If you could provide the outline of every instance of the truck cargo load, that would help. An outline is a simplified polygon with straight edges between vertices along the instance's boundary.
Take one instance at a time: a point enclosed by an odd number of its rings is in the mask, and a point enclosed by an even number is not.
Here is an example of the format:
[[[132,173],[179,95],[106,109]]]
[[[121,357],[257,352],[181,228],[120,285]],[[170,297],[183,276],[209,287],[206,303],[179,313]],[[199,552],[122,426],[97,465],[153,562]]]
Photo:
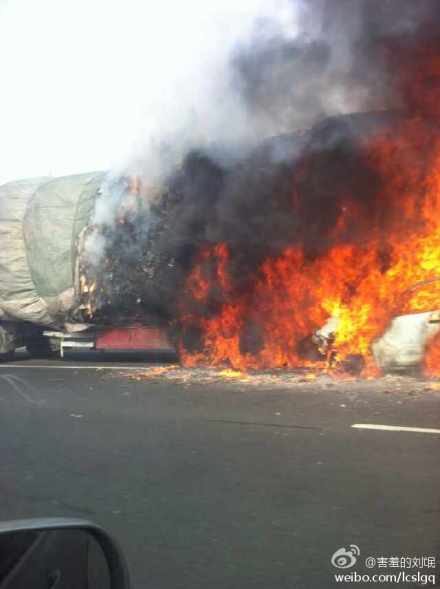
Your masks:
[[[75,290],[76,246],[76,242],[81,232],[89,223],[94,207],[96,196],[104,177],[102,171],[58,178],[39,178],[9,183],[0,187],[0,238],[2,245],[0,252],[0,320],[20,320],[43,326],[58,326],[63,324],[77,303]]]
[[[101,226],[94,223],[97,200],[111,198],[106,172],[93,172],[85,174],[56,178],[43,177],[8,183],[0,187],[0,238],[2,246],[0,253],[0,359],[10,359],[16,348],[25,345],[33,356],[46,356],[55,348],[63,354],[64,349],[81,348],[102,350],[111,349],[144,349],[172,351],[161,319],[141,308],[136,289],[144,279],[145,268],[139,269],[135,255],[129,264],[124,258],[120,240],[131,240],[131,255],[135,242],[140,248],[138,236],[134,235],[124,208],[129,201],[127,186],[122,179],[113,180],[113,184],[124,197],[121,216],[111,238],[102,239],[111,251],[103,251],[98,261],[91,258],[95,244],[109,228],[103,222]]]

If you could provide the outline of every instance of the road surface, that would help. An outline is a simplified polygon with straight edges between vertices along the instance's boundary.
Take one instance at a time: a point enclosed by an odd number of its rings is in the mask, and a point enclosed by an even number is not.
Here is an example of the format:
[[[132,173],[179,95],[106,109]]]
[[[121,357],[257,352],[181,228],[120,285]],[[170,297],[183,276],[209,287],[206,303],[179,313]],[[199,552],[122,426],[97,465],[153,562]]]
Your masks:
[[[366,572],[365,557],[439,556],[440,519],[440,393],[409,381],[390,389],[357,383],[325,385],[305,382],[294,387],[249,386],[219,379],[211,384],[168,379],[158,374],[154,379],[145,376],[150,366],[126,361],[120,365],[87,361],[31,361],[24,358],[0,367],[0,439],[2,459],[0,465],[0,519],[45,516],[79,516],[98,521],[118,538],[127,556],[134,587],[162,589],[267,589],[336,587],[333,575],[339,571],[329,561],[335,550],[354,544],[361,550],[355,570]],[[354,424],[403,426],[417,429],[400,431],[352,428]],[[394,572],[376,568],[373,572]]]

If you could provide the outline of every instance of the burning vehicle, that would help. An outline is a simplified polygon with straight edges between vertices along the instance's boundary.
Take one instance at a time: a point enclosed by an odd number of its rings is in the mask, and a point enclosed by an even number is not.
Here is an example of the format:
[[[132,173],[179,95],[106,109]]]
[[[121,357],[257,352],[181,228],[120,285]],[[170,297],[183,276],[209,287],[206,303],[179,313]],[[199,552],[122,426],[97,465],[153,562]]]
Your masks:
[[[2,354],[7,354],[23,341],[31,353],[47,352],[47,341],[59,340],[62,349],[70,347],[118,348],[121,336],[125,347],[169,349],[172,340],[185,364],[229,365],[238,369],[311,366],[324,370],[373,374],[379,369],[409,369],[421,363],[426,344],[438,331],[440,208],[440,148],[437,129],[429,118],[409,117],[407,113],[372,112],[327,119],[309,131],[272,138],[232,167],[221,167],[203,153],[190,153],[154,197],[138,183],[117,180],[118,212],[113,221],[97,225],[92,220],[97,201],[114,198],[115,184],[109,188],[102,173],[49,180],[39,179],[2,186],[0,222],[5,245],[1,254]],[[131,324],[148,330],[131,338],[117,330]],[[431,347],[426,360],[435,366],[435,346]]]
[[[102,172],[52,180],[41,179],[9,184],[2,188],[1,224],[5,241],[1,262],[3,355],[24,341],[31,353],[47,352],[47,341],[57,339],[63,349],[70,347],[170,349],[172,340],[185,364],[230,365],[238,369],[310,366],[323,370],[374,374],[378,368],[389,370],[413,368],[421,363],[426,345],[438,332],[438,257],[440,190],[438,132],[429,119],[408,117],[407,113],[372,112],[327,119],[309,131],[272,138],[240,162],[222,168],[203,153],[190,153],[157,194],[123,178],[110,186]],[[116,218],[98,225],[92,221],[97,201],[113,198],[116,190],[119,194]],[[147,331],[122,334],[128,324]]]
[[[165,332],[185,365],[229,366],[237,370],[309,367],[313,370],[374,375],[380,370],[409,369],[423,364],[428,374],[440,373],[440,126],[440,26],[435,3],[427,3],[424,25],[412,24],[414,3],[407,3],[402,35],[396,24],[396,4],[382,2],[376,28],[365,26],[366,36],[356,43],[359,54],[347,78],[355,93],[364,61],[385,63],[379,86],[388,88],[381,107],[319,118],[305,130],[275,134],[232,157],[221,145],[188,149],[155,188],[150,187],[148,166],[139,179],[108,179],[104,173],[67,178],[30,180],[0,188],[0,231],[4,245],[0,254],[1,353],[9,353],[20,338],[31,348],[41,335],[60,336],[64,344],[104,326],[115,328],[129,324],[154,327],[159,341]],[[324,80],[328,55],[318,43],[305,43],[305,50],[294,44],[269,54],[270,74],[278,64],[283,77],[288,69],[283,59],[287,55],[299,69],[313,74],[313,64]],[[279,77],[259,78],[265,60],[256,60],[252,49],[250,65],[239,61],[236,69],[250,71],[242,92],[257,104],[278,101]],[[267,89],[274,78],[275,92]],[[353,3],[341,2],[346,11]]]
[[[110,257],[110,251],[104,251],[99,269],[91,260],[87,247],[88,240],[92,243],[104,239],[102,233],[109,229],[93,225],[93,212],[106,187],[106,174],[99,172],[59,178],[39,178],[10,183],[0,187],[0,230],[2,242],[0,257],[0,358],[9,359],[17,347],[25,346],[31,355],[41,357],[54,351],[74,348],[110,350],[117,349],[144,349],[171,350],[160,319],[141,311],[141,302],[130,288],[130,281],[124,281],[124,292],[114,284],[122,286],[124,272],[136,274],[137,258],[127,266],[123,255]],[[130,185],[122,179],[112,189],[125,197],[116,222],[122,230],[113,230],[114,240],[108,247],[126,247],[137,238],[132,235],[129,217],[134,213],[141,218],[141,196],[135,191],[130,194]],[[125,240],[122,245],[118,237],[123,234]]]

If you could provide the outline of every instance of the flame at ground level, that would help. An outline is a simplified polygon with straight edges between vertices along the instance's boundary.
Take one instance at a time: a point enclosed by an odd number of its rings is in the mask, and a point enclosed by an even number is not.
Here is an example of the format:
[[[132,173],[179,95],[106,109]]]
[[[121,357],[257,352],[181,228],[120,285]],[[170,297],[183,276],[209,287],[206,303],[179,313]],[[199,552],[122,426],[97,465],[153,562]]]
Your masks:
[[[424,362],[424,371],[426,375],[431,376],[440,376],[440,334],[437,334],[428,344],[425,355]]]

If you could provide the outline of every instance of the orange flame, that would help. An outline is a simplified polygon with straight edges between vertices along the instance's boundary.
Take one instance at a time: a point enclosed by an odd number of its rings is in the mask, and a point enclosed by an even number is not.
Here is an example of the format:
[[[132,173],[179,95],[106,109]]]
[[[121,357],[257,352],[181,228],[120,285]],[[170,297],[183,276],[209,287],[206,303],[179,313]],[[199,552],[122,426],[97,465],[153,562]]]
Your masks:
[[[288,247],[277,258],[267,258],[261,265],[251,288],[244,292],[235,292],[229,272],[231,257],[227,244],[221,243],[202,251],[187,282],[187,288],[195,304],[214,300],[215,306],[202,315],[187,304],[182,312],[183,329],[196,326],[201,335],[198,349],[190,351],[182,344],[181,351],[184,364],[229,365],[237,370],[267,367],[296,367],[311,363],[299,351],[300,343],[325,324],[330,317],[337,318],[337,328],[332,346],[336,352],[336,367],[357,354],[364,358],[363,376],[373,375],[376,371],[370,345],[382,335],[393,317],[399,314],[440,309],[440,231],[440,135],[434,127],[439,116],[440,91],[425,98],[425,78],[440,77],[440,58],[436,55],[429,68],[418,74],[409,94],[409,104],[417,104],[414,115],[364,141],[362,154],[365,164],[373,169],[380,180],[380,213],[372,219],[348,193],[333,230],[334,242],[323,255],[310,258],[299,244]],[[440,372],[440,336],[430,345],[425,365],[431,374]],[[298,205],[295,194],[303,170],[299,167],[292,177],[292,210]],[[362,241],[345,239],[355,225],[365,237]],[[245,344],[250,325],[257,343],[254,350]],[[326,370],[329,364],[324,357],[317,363]],[[431,117],[428,122],[421,112]]]

